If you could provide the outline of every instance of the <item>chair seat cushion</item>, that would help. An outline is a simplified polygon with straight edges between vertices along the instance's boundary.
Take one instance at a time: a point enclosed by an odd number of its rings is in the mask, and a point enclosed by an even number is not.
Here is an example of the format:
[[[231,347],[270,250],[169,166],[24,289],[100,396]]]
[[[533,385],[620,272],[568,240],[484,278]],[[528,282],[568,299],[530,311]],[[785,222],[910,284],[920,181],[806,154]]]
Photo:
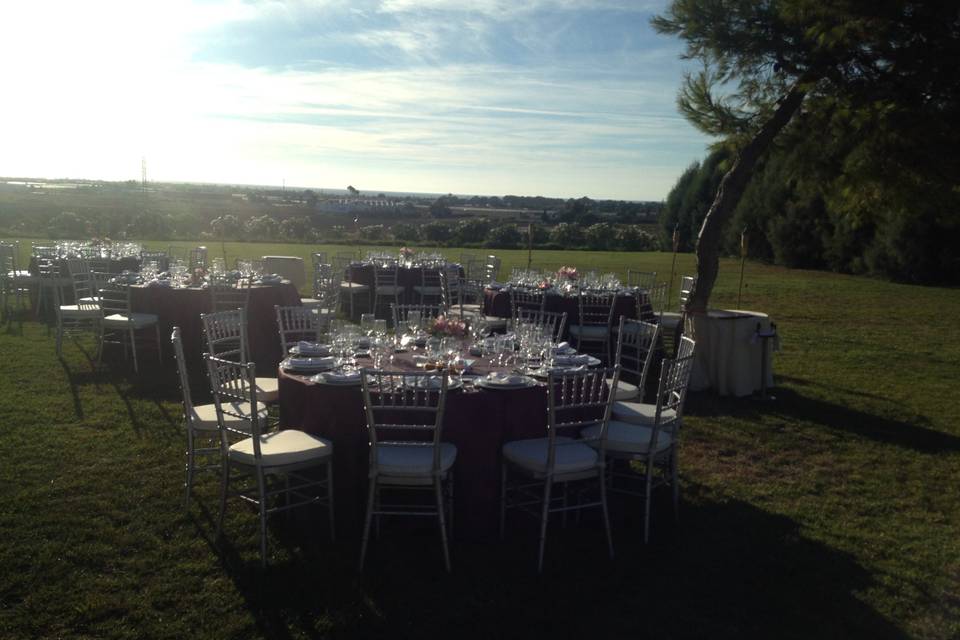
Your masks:
[[[625,401],[637,399],[639,395],[639,390],[637,386],[621,379],[618,382],[615,392],[615,401]],[[611,380],[608,379],[608,385]]]
[[[638,402],[624,401],[616,401],[613,406],[612,411],[613,418],[619,421],[633,424],[648,425],[653,425],[655,421],[656,405]],[[667,422],[676,419],[676,411],[672,409],[664,409],[661,414],[661,422]]]
[[[575,336],[580,336],[584,338],[593,339],[604,340],[609,337],[610,329],[607,325],[579,325],[575,324],[569,327],[570,333]]]
[[[322,304],[321,300],[313,298],[301,298],[301,305],[306,306],[313,306]]]
[[[217,431],[219,427],[216,414],[215,404],[211,403],[203,405],[193,405],[192,423],[195,430],[208,431]],[[232,428],[249,431],[249,421],[232,415],[224,414],[224,422]],[[229,411],[237,413],[244,413],[249,411],[249,403],[232,403]],[[261,419],[267,419],[267,409],[265,405],[258,402],[258,414]]]
[[[405,287],[397,285],[381,285],[376,287],[376,295],[400,295],[405,291]]]
[[[153,314],[132,312],[128,314],[111,314],[103,319],[104,324],[108,326],[120,326],[127,327],[131,326],[136,329],[150,326],[156,324],[159,319],[157,315]]]
[[[496,316],[484,316],[484,321],[488,328],[506,327],[508,320],[509,319]]]
[[[506,459],[515,465],[533,472],[546,473],[549,444],[549,438],[542,438],[519,440],[506,443],[503,447],[503,454]],[[554,469],[554,473],[569,473],[588,470],[595,467],[598,459],[596,451],[585,444],[566,437],[558,436]]]
[[[433,457],[433,445],[425,445],[389,444],[385,443],[377,445],[377,453],[378,469],[381,474],[396,476],[427,476],[432,473]],[[441,472],[446,472],[455,462],[457,451],[455,444],[445,442],[440,442],[440,466]]]
[[[255,382],[257,390],[257,397],[259,401],[267,403],[272,403],[277,401],[279,397],[279,381],[277,378],[263,377],[256,377]]]
[[[297,430],[282,430],[259,436],[261,452],[261,465],[270,467],[303,463],[313,460],[320,461],[332,455],[332,443],[322,438]],[[247,438],[230,446],[228,453],[231,460],[246,464],[256,464],[253,438]]]
[[[340,288],[347,290],[351,292],[360,292],[369,291],[370,287],[364,284],[352,282],[340,282]]]
[[[612,452],[631,453],[643,455],[650,451],[653,427],[626,423],[612,419],[608,424],[607,437],[607,450]],[[673,443],[673,435],[666,430],[660,429],[657,434],[657,441],[653,451],[660,454],[671,447]],[[599,423],[584,428],[581,432],[583,438],[598,438],[601,426]],[[599,442],[595,441],[592,445],[596,446]]]
[[[101,317],[101,311],[99,307],[94,307],[85,305],[81,306],[77,305],[59,305],[60,316],[67,318],[74,318],[97,319]]]

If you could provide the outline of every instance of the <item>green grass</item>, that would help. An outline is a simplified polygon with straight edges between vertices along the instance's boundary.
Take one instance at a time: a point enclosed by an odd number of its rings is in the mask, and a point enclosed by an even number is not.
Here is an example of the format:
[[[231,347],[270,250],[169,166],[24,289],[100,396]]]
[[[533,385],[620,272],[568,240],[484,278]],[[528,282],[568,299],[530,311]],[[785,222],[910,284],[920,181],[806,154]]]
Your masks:
[[[742,307],[769,312],[782,333],[783,350],[776,358],[776,401],[720,399],[708,393],[691,395],[683,438],[681,525],[672,525],[667,497],[655,498],[652,543],[639,543],[638,503],[614,503],[617,561],[608,563],[596,521],[551,531],[544,577],[535,575],[535,528],[518,524],[503,543],[453,542],[454,576],[444,576],[433,529],[393,532],[374,545],[365,578],[356,576],[357,540],[328,543],[321,521],[279,521],[271,526],[271,568],[258,569],[256,515],[233,504],[226,526],[228,547],[220,554],[210,540],[215,481],[202,482],[199,504],[185,514],[181,497],[183,435],[178,419],[178,396],[173,366],[136,378],[121,364],[96,371],[78,345],[67,343],[61,364],[46,328],[25,318],[0,333],[0,413],[3,417],[0,457],[0,637],[435,637],[439,636],[662,637],[954,637],[960,634],[960,421],[955,398],[960,361],[955,325],[960,309],[957,290],[897,285],[868,279],[747,264]],[[535,251],[534,262],[670,272],[670,255]],[[227,244],[227,255],[309,255],[310,245]],[[713,300],[716,307],[735,307],[739,265],[725,260]],[[506,265],[526,263],[526,252],[499,252]],[[677,274],[692,271],[692,257],[679,256]]]

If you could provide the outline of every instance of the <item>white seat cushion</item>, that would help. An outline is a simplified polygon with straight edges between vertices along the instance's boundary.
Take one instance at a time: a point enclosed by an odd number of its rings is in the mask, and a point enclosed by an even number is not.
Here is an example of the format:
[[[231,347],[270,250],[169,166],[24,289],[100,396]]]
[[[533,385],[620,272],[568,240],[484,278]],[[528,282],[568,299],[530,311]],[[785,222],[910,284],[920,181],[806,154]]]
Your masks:
[[[543,438],[519,440],[506,443],[503,447],[503,455],[510,462],[525,469],[540,473],[546,473],[549,444],[548,438]],[[591,447],[567,437],[557,436],[557,441],[554,473],[569,473],[588,470],[594,468],[597,463],[597,453]]]
[[[370,287],[364,284],[352,282],[340,282],[340,288],[348,290],[351,292],[359,292],[368,291]]]
[[[215,404],[211,403],[203,405],[194,405],[191,421],[195,429],[203,431],[216,431],[219,427],[216,414]],[[235,416],[224,414],[224,421],[232,428],[249,431],[249,421]],[[230,412],[244,413],[249,411],[249,404],[231,403]],[[267,409],[265,405],[258,402],[258,414],[261,419],[267,419]]]
[[[101,310],[97,307],[70,305],[60,305],[59,307],[60,315],[65,318],[98,319],[101,315]]]
[[[376,291],[377,295],[400,295],[405,291],[405,287],[397,285],[398,286],[390,285],[382,285],[376,287]]]
[[[147,327],[156,324],[159,320],[157,315],[144,313],[134,313],[127,314],[113,314],[105,317],[103,321],[106,326],[119,326],[128,327],[132,325],[135,329]]]
[[[612,420],[608,423],[607,438],[607,451],[638,454],[647,454],[650,449],[650,442],[653,431],[652,427],[626,423],[620,421]],[[670,448],[673,443],[673,435],[662,429],[658,432],[655,452],[660,453]],[[599,437],[601,425],[597,424],[584,428],[581,432],[582,437],[587,439]],[[600,441],[593,441],[590,446],[598,446]]]
[[[615,400],[622,401],[632,400],[638,398],[639,394],[639,390],[637,386],[623,380],[619,380],[615,392]],[[608,378],[608,384],[612,381]]]
[[[433,445],[417,446],[413,445],[379,444],[377,448],[377,455],[378,469],[381,474],[395,476],[428,476],[432,473],[433,457]],[[457,453],[456,445],[446,442],[440,442],[440,470],[445,473],[454,463]]]
[[[322,304],[322,301],[314,298],[301,298],[301,305],[304,306],[318,305]]]
[[[482,305],[474,303],[463,303],[462,305],[458,304],[450,305],[453,307],[459,308],[462,307],[465,311],[478,312],[482,309]]]
[[[609,338],[610,329],[605,325],[587,325],[583,326],[575,324],[570,327],[570,333],[575,336],[581,336],[587,339],[605,340]]]
[[[612,413],[613,418],[619,421],[633,424],[648,425],[654,424],[655,420],[656,405],[638,402],[622,401],[618,401],[613,404]],[[676,418],[676,412],[672,409],[663,409],[661,417],[662,422],[670,421]]]
[[[495,316],[484,316],[484,321],[486,325],[490,328],[506,327],[508,319]]]
[[[259,436],[261,452],[261,462],[263,466],[277,466],[295,464],[316,460],[321,460],[332,455],[332,443],[322,438],[296,430],[283,430]],[[254,443],[253,438],[247,438],[230,446],[228,453],[231,460],[247,464],[255,464]]]
[[[272,403],[277,401],[279,396],[279,382],[277,378],[261,377],[257,377],[255,380],[257,391],[257,396],[258,400],[267,403]]]

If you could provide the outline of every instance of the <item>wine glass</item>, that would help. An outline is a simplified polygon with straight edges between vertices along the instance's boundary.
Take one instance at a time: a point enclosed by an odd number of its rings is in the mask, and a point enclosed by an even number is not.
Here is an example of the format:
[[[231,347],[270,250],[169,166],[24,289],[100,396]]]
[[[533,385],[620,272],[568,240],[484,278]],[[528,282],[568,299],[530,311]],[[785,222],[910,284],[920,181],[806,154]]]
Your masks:
[[[360,329],[364,336],[370,336],[373,334],[376,320],[374,313],[365,313],[361,315]]]

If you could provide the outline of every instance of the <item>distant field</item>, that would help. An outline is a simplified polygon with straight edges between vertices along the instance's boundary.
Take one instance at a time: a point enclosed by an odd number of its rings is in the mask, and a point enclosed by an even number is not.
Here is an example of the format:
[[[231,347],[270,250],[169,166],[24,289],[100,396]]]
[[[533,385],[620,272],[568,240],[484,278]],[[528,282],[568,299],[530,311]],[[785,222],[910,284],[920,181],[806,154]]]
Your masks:
[[[505,637],[595,637],[947,638],[960,636],[960,416],[956,404],[960,341],[955,340],[960,298],[956,289],[899,285],[877,280],[747,263],[742,307],[768,312],[781,332],[783,351],[776,356],[776,400],[726,399],[692,393],[681,439],[681,525],[673,526],[667,500],[655,499],[652,544],[640,543],[634,502],[614,503],[617,560],[608,563],[594,520],[551,532],[545,576],[534,574],[535,528],[513,528],[506,541],[480,545],[453,540],[454,576],[443,575],[432,529],[416,539],[392,531],[375,544],[370,570],[361,581],[356,577],[357,540],[328,541],[296,523],[271,525],[271,569],[258,570],[255,515],[233,505],[226,524],[229,546],[221,559],[210,540],[211,520],[199,507],[184,515],[180,490],[183,442],[173,367],[135,378],[120,364],[98,371],[72,342],[59,362],[47,330],[28,318],[0,333],[0,412],[5,418],[0,470],[0,637]],[[622,272],[628,267],[670,274],[670,253],[535,252],[533,262]],[[312,250],[343,251],[344,246],[210,243],[213,256],[225,250],[227,260],[271,254],[308,256]],[[726,308],[737,306],[738,262],[724,259],[713,303]],[[505,269],[527,263],[524,251],[498,251]],[[213,483],[203,483],[200,502],[213,506]],[[693,256],[681,255],[676,274],[692,271]],[[443,251],[456,260],[460,249]]]

